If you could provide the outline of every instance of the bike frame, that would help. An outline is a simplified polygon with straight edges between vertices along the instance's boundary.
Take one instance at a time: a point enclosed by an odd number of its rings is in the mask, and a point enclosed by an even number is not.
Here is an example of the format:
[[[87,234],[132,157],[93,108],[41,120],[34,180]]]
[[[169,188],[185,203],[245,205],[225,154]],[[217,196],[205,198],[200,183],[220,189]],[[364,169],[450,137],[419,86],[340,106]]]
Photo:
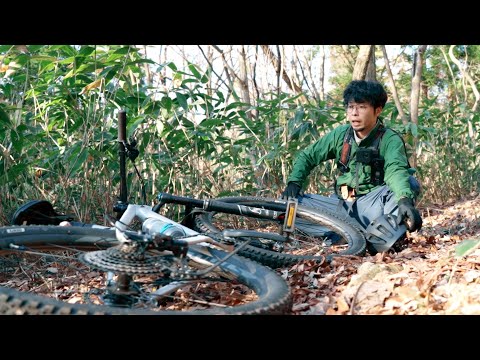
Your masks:
[[[170,203],[188,206],[202,209],[205,211],[215,211],[263,219],[284,221],[284,219],[287,208],[287,201],[277,200],[264,206],[260,207],[248,206],[223,202],[219,200],[211,200],[209,199],[203,200],[187,197],[177,196],[162,192],[157,195],[158,203],[151,209],[156,213],[165,204]]]
[[[149,206],[129,204],[120,219],[116,221],[115,225],[116,237],[121,242],[130,242],[128,230],[128,226],[135,220],[142,222],[142,231],[147,234],[151,235],[149,229],[143,224],[149,219],[155,219],[165,223],[172,224],[183,229],[186,235],[185,237],[181,237],[180,239],[186,242],[188,245],[204,243],[209,243],[225,250],[231,250],[231,246],[222,244],[214,240],[210,237],[199,233],[160,214],[153,212]]]

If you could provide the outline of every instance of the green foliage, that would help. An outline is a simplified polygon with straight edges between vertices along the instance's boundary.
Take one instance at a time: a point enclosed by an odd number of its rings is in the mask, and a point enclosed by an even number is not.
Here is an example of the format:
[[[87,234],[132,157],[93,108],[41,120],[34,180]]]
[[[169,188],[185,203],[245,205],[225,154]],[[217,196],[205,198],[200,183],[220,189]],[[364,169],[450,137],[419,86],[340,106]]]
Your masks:
[[[127,135],[137,139],[140,156],[135,162],[145,182],[149,203],[160,190],[206,198],[235,194],[280,195],[296,154],[331,129],[346,121],[341,99],[341,91],[351,75],[347,71],[338,75],[335,89],[327,100],[319,103],[300,101],[300,96],[276,91],[264,94],[251,105],[231,100],[240,98],[235,94],[209,88],[212,72],[189,62],[184,70],[172,62],[159,64],[145,58],[136,47],[127,45],[90,46],[52,45],[28,45],[27,50],[9,45],[0,45],[0,55],[9,71],[0,80],[0,186],[4,196],[0,198],[0,208],[6,215],[27,199],[47,198],[59,208],[75,214],[82,220],[101,222],[103,213],[110,213],[118,195],[119,174],[117,132],[118,110],[125,109],[127,113]],[[410,156],[416,155],[418,160],[417,171],[423,186],[423,198],[432,201],[445,201],[463,196],[479,187],[479,117],[467,102],[455,103],[451,97],[444,98],[422,97],[418,125],[400,123],[393,101],[388,103],[382,114],[386,122],[404,135]],[[450,94],[448,71],[438,48],[430,51],[432,66],[425,72],[425,84]],[[321,164],[311,175],[306,190],[317,193],[330,193],[335,175],[335,163]],[[146,82],[145,65],[153,65],[157,72],[168,71],[168,86],[153,88]],[[131,202],[141,202],[140,191],[141,184],[129,162],[128,184]],[[476,59],[478,50],[470,47],[455,49],[459,58]],[[406,71],[397,84],[400,96],[407,96],[410,78]],[[351,47],[353,55],[357,48]]]
[[[478,248],[480,241],[479,239],[467,239],[458,244],[455,249],[455,256],[460,257],[466,256],[467,255],[473,251],[474,249]]]

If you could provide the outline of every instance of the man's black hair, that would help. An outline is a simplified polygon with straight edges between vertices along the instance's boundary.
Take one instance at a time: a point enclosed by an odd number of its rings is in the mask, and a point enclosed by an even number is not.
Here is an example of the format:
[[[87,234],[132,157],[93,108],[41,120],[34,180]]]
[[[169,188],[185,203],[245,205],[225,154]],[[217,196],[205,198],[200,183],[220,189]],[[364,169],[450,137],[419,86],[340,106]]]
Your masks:
[[[374,107],[374,108],[381,107],[383,108],[388,98],[387,94],[383,86],[379,83],[375,81],[357,80],[352,80],[345,89],[343,93],[343,103],[345,107],[351,102],[353,101],[357,103],[368,103]]]

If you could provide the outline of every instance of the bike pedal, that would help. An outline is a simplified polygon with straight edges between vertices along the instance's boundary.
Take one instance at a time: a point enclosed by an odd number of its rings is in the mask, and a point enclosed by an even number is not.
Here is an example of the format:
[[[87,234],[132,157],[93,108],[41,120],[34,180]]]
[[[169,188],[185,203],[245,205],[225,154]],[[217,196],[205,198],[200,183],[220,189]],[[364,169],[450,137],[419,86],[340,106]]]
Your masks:
[[[287,201],[286,212],[282,231],[288,233],[293,233],[295,226],[296,210],[297,212],[298,200],[295,198],[289,197]]]

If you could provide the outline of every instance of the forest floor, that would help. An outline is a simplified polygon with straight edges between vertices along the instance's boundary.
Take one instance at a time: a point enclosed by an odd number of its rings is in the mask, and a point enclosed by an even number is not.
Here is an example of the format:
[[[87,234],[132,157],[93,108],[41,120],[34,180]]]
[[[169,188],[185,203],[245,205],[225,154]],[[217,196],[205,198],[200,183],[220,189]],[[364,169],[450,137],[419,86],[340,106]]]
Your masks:
[[[293,314],[302,315],[312,314],[316,315],[375,314],[480,314],[480,241],[474,241],[480,239],[480,195],[474,193],[470,199],[447,206],[426,206],[422,209],[423,226],[421,230],[408,236],[409,246],[401,252],[392,254],[380,253],[374,256],[356,257],[352,256],[335,258],[330,264],[301,263],[280,271],[291,286],[294,297]]]
[[[407,314],[480,314],[480,236],[480,194],[472,194],[469,199],[447,206],[420,206],[424,225],[420,231],[408,235],[408,248],[398,253],[380,253],[374,256],[339,256],[329,263],[302,262],[290,267],[277,270],[290,285],[293,296],[292,315]],[[32,262],[27,266],[27,257],[13,255],[0,260],[0,269],[10,269],[0,273],[0,286],[12,287],[22,291],[44,293],[53,289],[56,295],[68,302],[77,302],[81,300],[84,286],[100,286],[104,278],[97,271],[79,272],[71,262],[55,262],[54,266],[50,261],[41,262],[32,254]],[[220,291],[220,297],[235,297],[234,301],[244,301],[238,298],[239,292]],[[27,267],[34,271],[34,275],[26,275]]]

